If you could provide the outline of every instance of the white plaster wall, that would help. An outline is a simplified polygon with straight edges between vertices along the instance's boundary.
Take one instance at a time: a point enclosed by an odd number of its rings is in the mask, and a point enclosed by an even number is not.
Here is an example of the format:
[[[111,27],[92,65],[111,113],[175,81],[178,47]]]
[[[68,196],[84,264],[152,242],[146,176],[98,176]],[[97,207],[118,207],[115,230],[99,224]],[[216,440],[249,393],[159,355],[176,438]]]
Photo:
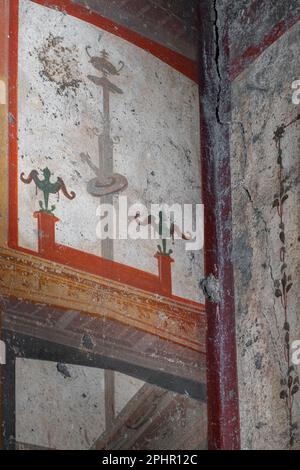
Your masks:
[[[17,359],[16,364],[16,435],[17,441],[35,445],[57,449],[89,449],[93,443],[101,434],[105,428],[104,379],[104,371],[80,366],[66,365],[71,377],[64,377],[57,369],[57,363],[24,359]]]
[[[114,375],[115,379],[115,409],[116,415],[118,415],[135,394],[140,390],[145,383],[142,381],[133,377],[128,376],[120,373],[116,371]]]
[[[56,449],[76,449],[88,450],[105,430],[104,374],[104,370],[93,368],[71,365],[63,365],[63,374],[57,370],[57,363],[18,358],[16,362],[16,437],[18,442]],[[115,377],[115,400],[116,414],[118,415],[126,405],[144,384],[141,380],[116,372]]]
[[[111,95],[111,135],[118,139],[114,149],[114,170],[126,176],[129,184],[127,190],[122,193],[128,197],[129,203],[200,203],[199,144],[199,113],[197,85],[183,75],[150,54],[122,39],[77,19],[52,9],[46,8],[26,0],[20,0],[20,7],[19,86],[19,174],[23,171],[27,174],[33,169],[41,170],[47,165],[56,177],[61,175],[69,190],[75,190],[77,197],[71,202],[62,196],[54,213],[62,220],[57,226],[56,241],[101,256],[101,242],[96,236],[96,226],[99,220],[95,215],[99,201],[87,193],[86,184],[95,175],[80,158],[80,152],[89,152],[94,162],[98,164],[97,132],[102,130],[100,107],[103,99],[100,90],[86,78],[88,74],[96,74],[96,70],[89,63],[85,48],[90,45],[92,55],[99,55],[100,50],[105,49],[110,55],[110,59],[116,66],[122,59],[126,64],[120,75],[112,78],[113,82],[124,91],[124,95]],[[173,285],[175,294],[198,300],[200,296],[198,284],[202,269],[202,252],[186,251],[184,242],[178,239],[174,246]],[[157,263],[153,257],[156,251],[157,240],[143,241],[119,240],[114,243],[114,260],[157,274]],[[28,187],[19,181],[19,238],[21,246],[37,250],[36,220],[32,218],[32,213],[39,208],[34,185]],[[40,52],[47,50],[48,66],[54,57],[57,62],[53,82],[43,75],[44,61],[39,60]],[[59,37],[63,47],[68,48],[57,57],[51,48],[45,49],[50,34],[55,38]],[[65,67],[67,63],[69,79],[79,80],[78,87],[71,83],[62,90],[62,81],[66,78]],[[52,196],[51,202],[56,203],[56,197]]]

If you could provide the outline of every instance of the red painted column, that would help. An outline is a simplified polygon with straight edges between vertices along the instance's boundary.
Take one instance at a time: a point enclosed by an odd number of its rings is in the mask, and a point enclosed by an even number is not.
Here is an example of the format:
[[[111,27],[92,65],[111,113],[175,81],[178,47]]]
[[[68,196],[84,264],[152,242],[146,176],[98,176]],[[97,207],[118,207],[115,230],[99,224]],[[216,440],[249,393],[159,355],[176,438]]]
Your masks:
[[[7,197],[8,193],[7,188],[7,184],[5,183],[7,167],[7,160],[8,148],[7,144],[8,138],[8,110],[7,103],[8,67],[8,47],[9,25],[9,0],[0,0],[0,89],[0,172],[1,178],[0,193],[0,208],[1,216],[0,239],[1,245],[5,246],[7,242]],[[0,365],[0,449],[2,450],[4,446],[4,418],[7,405],[4,400],[4,382],[7,371],[6,365]],[[2,312],[0,312],[0,339],[4,341],[2,326]]]
[[[38,250],[40,254],[48,254],[52,252],[55,248],[55,224],[60,220],[53,215],[46,213],[47,212],[38,211],[33,214],[34,218],[36,218],[38,222]]]
[[[0,173],[1,177],[0,192],[0,211],[1,215],[0,236],[0,243],[6,246],[7,240],[8,199],[7,201],[8,193],[7,186],[8,182],[6,177],[8,166],[7,158],[8,152],[8,94],[7,90],[8,86],[8,58],[9,14],[9,5],[8,0],[0,0]]]
[[[172,274],[171,265],[174,261],[170,256],[164,255],[160,253],[156,253],[155,256],[158,262],[159,280],[160,278],[161,293],[165,295],[171,295],[172,293]]]
[[[212,450],[238,450],[240,446],[240,431],[235,322],[234,280],[232,260],[232,223],[230,157],[230,109],[231,101],[229,73],[229,59],[226,2],[215,2],[211,0],[200,0],[199,5],[199,21],[200,31],[199,46],[201,153],[201,165],[203,200],[205,211],[205,276],[214,275],[220,291],[212,300],[206,302],[207,326],[207,390],[208,412],[208,448]]]
[[[9,143],[9,164],[8,168],[9,176],[9,201],[8,234],[8,244],[10,248],[16,248],[18,245],[18,186],[17,182],[19,177],[18,172],[18,86],[17,82],[18,74],[18,34],[19,12],[19,0],[7,0],[9,5],[9,94]]]

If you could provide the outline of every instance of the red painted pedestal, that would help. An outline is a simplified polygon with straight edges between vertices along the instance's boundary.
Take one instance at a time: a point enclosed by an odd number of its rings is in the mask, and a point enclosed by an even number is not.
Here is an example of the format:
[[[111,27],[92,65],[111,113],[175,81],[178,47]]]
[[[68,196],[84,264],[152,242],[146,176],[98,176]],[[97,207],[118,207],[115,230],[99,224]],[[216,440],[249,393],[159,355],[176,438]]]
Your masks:
[[[155,253],[155,257],[158,261],[159,278],[160,280],[161,290],[162,294],[168,295],[172,295],[172,278],[171,265],[174,261],[170,256],[164,255],[160,253]]]
[[[32,215],[38,220],[38,252],[46,258],[78,269],[82,269],[97,275],[103,276],[138,288],[169,297],[172,296],[172,278],[171,265],[174,261],[171,257],[157,252],[155,256],[158,262],[158,276],[109,260],[62,245],[56,243],[55,238],[55,225],[60,219],[53,215],[39,210]]]
[[[46,254],[54,250],[55,246],[55,224],[60,220],[53,215],[47,213],[45,212],[39,211],[32,214],[38,221],[38,251],[42,254]]]

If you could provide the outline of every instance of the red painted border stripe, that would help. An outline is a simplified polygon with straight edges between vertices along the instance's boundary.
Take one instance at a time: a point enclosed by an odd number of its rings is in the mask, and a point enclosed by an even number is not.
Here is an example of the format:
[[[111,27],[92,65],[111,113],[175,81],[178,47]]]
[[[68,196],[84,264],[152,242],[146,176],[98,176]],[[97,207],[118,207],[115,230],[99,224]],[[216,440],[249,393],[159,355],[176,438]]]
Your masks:
[[[220,76],[222,77],[222,98],[218,116],[216,114],[220,82],[216,69],[216,53],[215,32],[211,24],[216,15],[213,0],[199,1],[199,14],[200,36],[199,41],[200,101],[201,171],[204,212],[205,245],[204,252],[205,276],[213,275],[219,282],[220,299],[206,302],[207,328],[206,348],[207,364],[207,405],[208,427],[208,450],[240,450],[240,430],[235,317],[234,276],[232,260],[232,221],[230,147],[230,117],[231,105],[229,69],[229,46],[228,23],[222,24],[222,34],[219,39],[222,46],[219,51]]]
[[[244,51],[240,56],[231,61],[230,68],[230,79],[233,80],[246,68],[256,59],[262,54],[264,50],[270,46],[300,20],[300,14],[298,8],[295,12],[291,12],[291,16],[287,19],[282,20],[269,31],[265,36],[260,44],[256,46],[251,46]]]
[[[3,79],[7,72],[6,67],[6,45],[7,41],[6,28],[7,17],[6,12],[7,12],[5,0],[0,0],[0,13],[1,11],[0,20],[0,77]]]
[[[197,83],[198,83],[198,70],[196,62],[170,49],[131,30],[104,17],[99,14],[88,9],[80,5],[74,3],[70,0],[30,0],[36,3],[49,8],[54,8],[67,13],[79,19],[94,25],[123,39],[147,51],[190,79]]]
[[[9,47],[9,157],[9,201],[8,234],[8,245],[12,248],[16,248],[18,245],[18,162],[18,29],[19,7],[19,0],[10,0],[9,23],[9,30],[10,34]]]

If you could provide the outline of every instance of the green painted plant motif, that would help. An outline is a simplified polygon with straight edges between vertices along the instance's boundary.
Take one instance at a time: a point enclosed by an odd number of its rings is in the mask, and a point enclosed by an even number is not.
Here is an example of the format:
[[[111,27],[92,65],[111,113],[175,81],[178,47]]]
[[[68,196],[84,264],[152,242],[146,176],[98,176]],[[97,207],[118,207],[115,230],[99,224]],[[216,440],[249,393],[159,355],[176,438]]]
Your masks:
[[[167,227],[163,216],[163,212],[161,210],[159,213],[159,235],[161,239],[161,244],[157,245],[159,252],[160,253],[164,255],[169,256],[173,253],[172,249],[167,250],[167,239],[163,238],[163,234],[170,233],[171,237],[172,235],[172,223],[170,227]]]
[[[46,167],[42,171],[44,179],[42,180],[39,178],[37,170],[32,170],[27,178],[24,177],[24,173],[21,173],[20,178],[23,183],[29,184],[34,181],[36,188],[36,195],[38,189],[42,191],[44,199],[44,201],[39,201],[40,211],[41,211],[52,215],[57,206],[53,205],[49,208],[49,198],[50,194],[57,194],[59,198],[60,190],[64,195],[65,197],[71,200],[75,198],[76,194],[72,191],[69,193],[62,178],[58,177],[56,182],[50,182],[51,174],[50,169]]]
[[[163,211],[159,211],[158,226],[158,231],[161,242],[161,244],[157,245],[158,251],[161,254],[165,256],[171,256],[173,250],[167,248],[167,240],[171,239],[174,245],[175,233],[180,238],[184,240],[192,240],[192,236],[188,233],[184,234],[179,226],[174,223],[173,221],[167,222],[167,218]],[[156,221],[157,217],[150,214],[146,219],[142,221],[140,217],[140,213],[138,211],[135,216],[135,219],[138,225],[146,226],[147,225],[154,225],[156,231],[157,225]]]
[[[286,129],[295,123],[300,120],[300,115],[287,124],[279,126],[274,133],[274,139],[277,151],[277,158],[279,191],[275,194],[272,207],[276,209],[279,221],[278,228],[278,234],[281,245],[279,255],[281,278],[274,280],[275,297],[280,300],[284,318],[283,324],[284,352],[287,369],[286,376],[281,378],[281,387],[280,398],[285,401],[289,427],[289,446],[293,447],[298,427],[294,419],[294,396],[299,390],[299,379],[294,366],[291,362],[290,326],[288,314],[288,296],[293,286],[292,277],[288,272],[287,255],[288,246],[284,220],[284,210],[285,204],[289,196],[289,187],[287,186],[284,172],[282,142]]]

